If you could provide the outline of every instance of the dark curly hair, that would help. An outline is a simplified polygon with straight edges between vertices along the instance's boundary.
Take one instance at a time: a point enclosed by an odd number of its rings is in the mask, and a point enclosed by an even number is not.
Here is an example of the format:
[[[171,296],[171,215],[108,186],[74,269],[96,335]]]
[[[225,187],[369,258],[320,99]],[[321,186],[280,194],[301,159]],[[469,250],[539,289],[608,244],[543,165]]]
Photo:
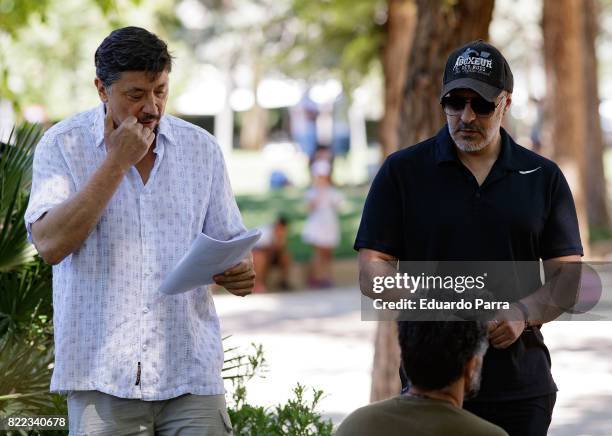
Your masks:
[[[421,389],[434,390],[443,388],[460,378],[467,362],[475,355],[483,353],[486,348],[487,332],[486,323],[478,321],[398,321],[398,333],[403,365],[406,373],[412,384]]]
[[[173,57],[168,53],[167,44],[152,33],[142,28],[131,26],[114,30],[105,38],[95,52],[96,75],[107,88],[120,79],[122,71],[144,71],[149,73],[154,77],[165,70],[171,71]]]

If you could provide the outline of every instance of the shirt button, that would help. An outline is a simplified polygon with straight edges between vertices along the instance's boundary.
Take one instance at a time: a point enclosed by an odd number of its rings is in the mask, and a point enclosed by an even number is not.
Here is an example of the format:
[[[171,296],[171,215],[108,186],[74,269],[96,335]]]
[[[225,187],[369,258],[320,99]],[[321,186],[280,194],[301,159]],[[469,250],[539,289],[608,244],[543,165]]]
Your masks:
[[[478,192],[475,194],[476,198],[480,198],[481,196],[480,192]]]
[[[149,311],[148,307],[144,307],[143,312],[144,314],[145,312],[145,314],[149,312]]]
[[[147,349],[147,345],[146,344],[142,346],[143,351],[146,351]]]

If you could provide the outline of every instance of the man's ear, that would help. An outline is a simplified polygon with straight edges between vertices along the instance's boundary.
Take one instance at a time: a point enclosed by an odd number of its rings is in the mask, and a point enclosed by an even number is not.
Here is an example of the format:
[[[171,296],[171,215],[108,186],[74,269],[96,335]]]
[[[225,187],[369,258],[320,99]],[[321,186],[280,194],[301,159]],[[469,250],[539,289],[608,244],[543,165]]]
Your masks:
[[[467,361],[463,373],[464,379],[466,383],[467,387],[471,381],[476,375],[476,371],[479,366],[479,361],[483,357],[475,355]]]
[[[512,103],[512,94],[508,92],[506,95],[506,99],[503,115],[505,115],[510,108]]]
[[[100,100],[104,103],[108,103],[109,98],[106,87],[104,85],[102,81],[97,77],[96,77],[94,81],[94,85],[96,86]]]

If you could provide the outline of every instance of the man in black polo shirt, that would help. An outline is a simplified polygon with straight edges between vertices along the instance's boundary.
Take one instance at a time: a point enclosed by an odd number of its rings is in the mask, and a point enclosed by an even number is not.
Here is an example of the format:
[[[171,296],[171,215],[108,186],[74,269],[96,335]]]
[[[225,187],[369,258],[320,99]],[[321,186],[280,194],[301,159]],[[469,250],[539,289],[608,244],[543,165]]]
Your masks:
[[[583,253],[573,199],[566,180],[556,164],[516,144],[501,126],[503,115],[509,110],[512,100],[513,78],[508,63],[496,48],[480,40],[459,48],[448,57],[440,100],[448,121],[433,138],[392,154],[383,164],[370,188],[354,248],[359,251],[360,281],[363,294],[372,298],[371,281],[375,262],[416,261],[530,261],[535,264],[542,259],[547,281],[561,261],[579,261]],[[484,359],[481,391],[477,397],[464,405],[466,409],[503,428],[511,435],[545,435],[549,426],[557,390],[550,371],[550,357],[540,332],[540,324],[554,319],[558,314],[538,316],[536,325],[528,325],[533,313],[541,314],[535,294],[542,285],[538,276],[536,282],[525,285],[508,312],[514,316],[502,316],[490,324],[489,339],[491,346]]]

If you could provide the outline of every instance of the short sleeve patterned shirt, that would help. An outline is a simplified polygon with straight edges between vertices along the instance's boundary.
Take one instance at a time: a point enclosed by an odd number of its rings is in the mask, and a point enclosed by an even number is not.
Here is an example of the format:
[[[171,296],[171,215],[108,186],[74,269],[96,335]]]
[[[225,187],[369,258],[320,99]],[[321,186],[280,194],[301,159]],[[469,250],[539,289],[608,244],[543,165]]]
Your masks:
[[[245,231],[230,185],[221,151],[214,138],[204,130],[170,115],[164,115],[160,120],[155,149],[156,161],[145,186],[135,166],[127,173],[96,226],[81,247],[53,268],[53,286],[55,362],[50,391],[96,390],[123,398],[162,400],[185,394],[212,395],[224,393],[221,371],[223,358],[219,324],[211,294],[205,286],[182,294],[161,296],[157,291],[162,280],[189,248],[196,235],[203,232],[217,239],[227,240]],[[78,114],[57,124],[47,131],[36,148],[30,201],[25,216],[29,236],[31,224],[53,207],[63,202],[82,188],[107,156],[103,136],[104,112],[102,105],[95,109]]]

